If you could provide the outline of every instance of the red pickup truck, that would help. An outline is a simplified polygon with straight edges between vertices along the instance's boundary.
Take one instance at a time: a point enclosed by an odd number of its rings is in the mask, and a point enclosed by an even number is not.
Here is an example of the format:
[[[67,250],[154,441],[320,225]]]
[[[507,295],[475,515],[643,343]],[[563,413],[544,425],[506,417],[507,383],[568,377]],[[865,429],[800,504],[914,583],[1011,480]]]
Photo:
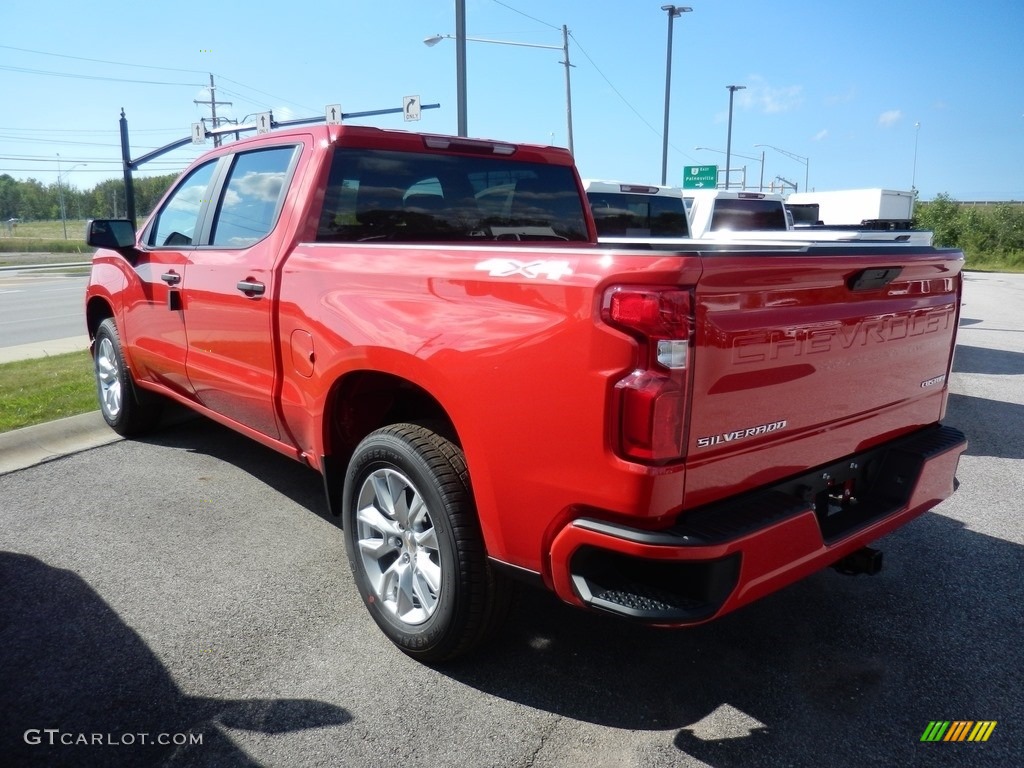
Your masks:
[[[853,572],[875,571],[880,561],[865,546],[950,496],[965,436],[942,423],[961,296],[962,253],[908,244],[744,245],[703,241],[671,251],[600,245],[572,157],[556,148],[345,126],[319,126],[271,133],[225,145],[198,159],[175,183],[137,234],[129,221],[92,220],[86,239],[96,248],[85,302],[102,414],[113,429],[128,437],[156,427],[162,404],[174,400],[320,471],[330,509],[341,517],[354,579],[375,622],[405,653],[427,662],[440,662],[472,649],[499,626],[516,578],[539,583],[568,603],[666,627],[710,621],[831,564]]]

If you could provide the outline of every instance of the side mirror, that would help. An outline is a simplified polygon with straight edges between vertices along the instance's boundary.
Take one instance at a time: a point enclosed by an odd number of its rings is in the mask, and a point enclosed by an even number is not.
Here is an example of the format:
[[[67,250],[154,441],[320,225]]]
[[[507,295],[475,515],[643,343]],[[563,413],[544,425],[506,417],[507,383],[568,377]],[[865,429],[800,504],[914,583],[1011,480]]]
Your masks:
[[[135,249],[136,235],[134,227],[130,221],[113,219],[97,219],[88,221],[86,227],[86,242],[89,246],[114,250],[127,257]]]

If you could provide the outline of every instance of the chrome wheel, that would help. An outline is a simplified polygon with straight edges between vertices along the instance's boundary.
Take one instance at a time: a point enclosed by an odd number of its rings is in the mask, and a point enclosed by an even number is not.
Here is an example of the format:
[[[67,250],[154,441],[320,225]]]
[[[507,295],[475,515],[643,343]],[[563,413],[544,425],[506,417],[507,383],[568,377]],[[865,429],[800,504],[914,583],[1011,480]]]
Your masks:
[[[100,404],[104,415],[108,420],[116,420],[120,414],[122,409],[124,389],[122,381],[121,370],[112,340],[104,335],[99,341],[95,357],[95,366]]]
[[[360,563],[371,588],[385,610],[406,625],[418,625],[427,621],[435,613],[442,590],[442,571],[438,539],[428,507],[422,495],[407,477],[394,469],[383,468],[374,471],[366,477],[360,489],[356,505],[356,540]]]

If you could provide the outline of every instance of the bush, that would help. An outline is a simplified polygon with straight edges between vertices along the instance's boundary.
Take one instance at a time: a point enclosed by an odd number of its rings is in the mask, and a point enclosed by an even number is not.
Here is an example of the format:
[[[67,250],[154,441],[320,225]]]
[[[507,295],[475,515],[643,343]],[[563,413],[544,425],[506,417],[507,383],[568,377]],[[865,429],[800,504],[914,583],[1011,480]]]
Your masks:
[[[934,201],[919,204],[915,212],[915,226],[933,231],[935,245],[941,247],[954,247],[964,250],[967,268],[991,271],[1024,271],[1024,205],[1017,203],[999,203],[983,206],[965,205],[954,200],[947,194],[938,194]]]

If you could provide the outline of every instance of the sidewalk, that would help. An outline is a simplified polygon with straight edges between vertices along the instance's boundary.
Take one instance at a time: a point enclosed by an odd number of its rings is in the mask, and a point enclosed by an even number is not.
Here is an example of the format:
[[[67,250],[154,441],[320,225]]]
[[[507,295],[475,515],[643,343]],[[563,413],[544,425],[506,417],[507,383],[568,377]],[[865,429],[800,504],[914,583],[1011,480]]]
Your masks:
[[[89,349],[89,336],[83,333],[82,335],[60,339],[6,347],[0,347],[0,364],[56,355]]]

